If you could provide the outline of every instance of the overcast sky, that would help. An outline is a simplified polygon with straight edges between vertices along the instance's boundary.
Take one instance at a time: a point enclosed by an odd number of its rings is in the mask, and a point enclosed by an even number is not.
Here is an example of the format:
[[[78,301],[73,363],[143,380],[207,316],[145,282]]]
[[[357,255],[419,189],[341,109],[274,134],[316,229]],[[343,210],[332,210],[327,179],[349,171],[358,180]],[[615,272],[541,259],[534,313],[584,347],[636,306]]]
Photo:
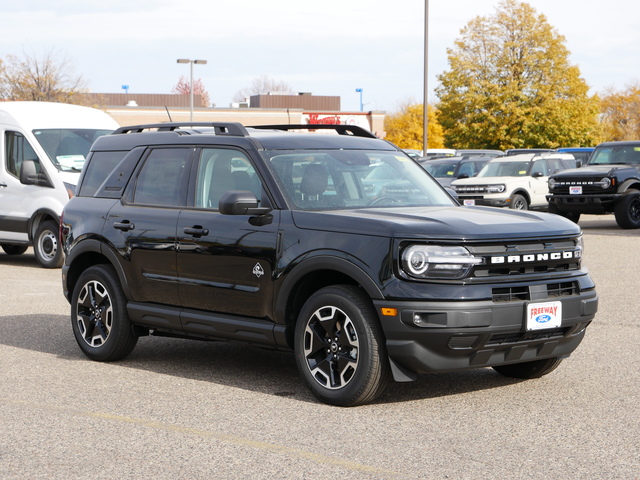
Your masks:
[[[217,107],[228,107],[237,91],[251,85],[253,79],[265,75],[287,82],[294,91],[341,96],[342,111],[359,110],[359,95],[354,89],[362,88],[364,110],[395,111],[402,102],[410,99],[422,103],[423,96],[424,0],[193,0],[181,2],[174,0],[26,0],[16,1],[0,0],[0,59],[9,54],[42,56],[49,52],[68,59],[77,74],[85,78],[91,91],[102,93],[123,93],[122,86],[128,84],[130,93],[169,93],[181,76],[189,77],[189,65],[177,64],[177,58],[206,59],[208,65],[194,65],[194,78],[200,78]],[[595,93],[609,87],[620,89],[640,78],[640,3],[627,0],[594,1],[530,0],[529,4],[566,38],[571,63],[579,66],[582,76]],[[460,35],[460,31],[474,16],[494,14],[499,0],[429,0],[429,70],[428,85],[431,93],[437,84],[436,76],[448,68],[446,51]]]

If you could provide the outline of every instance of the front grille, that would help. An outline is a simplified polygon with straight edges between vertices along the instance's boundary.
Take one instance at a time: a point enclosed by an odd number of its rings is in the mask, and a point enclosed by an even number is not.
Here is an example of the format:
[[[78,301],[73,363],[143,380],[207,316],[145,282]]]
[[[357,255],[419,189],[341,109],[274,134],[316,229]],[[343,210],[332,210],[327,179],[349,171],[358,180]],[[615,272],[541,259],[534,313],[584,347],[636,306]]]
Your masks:
[[[550,330],[538,331],[522,332],[499,334],[493,334],[486,343],[485,346],[496,346],[510,344],[514,344],[522,342],[528,342],[540,340],[544,340],[564,337],[571,329],[573,327],[566,327]]]
[[[474,267],[471,276],[477,279],[490,279],[522,276],[559,274],[580,270],[581,251],[577,246],[576,239],[572,238],[557,239],[523,242],[516,241],[499,243],[470,245],[466,246],[472,255],[483,258],[485,262]]]
[[[571,296],[579,294],[579,287],[577,282],[564,282],[560,283],[552,283],[544,285],[534,285],[511,287],[496,287],[492,289],[492,301],[497,303],[506,302],[538,300],[543,300],[551,298],[557,298]]]
[[[602,175],[597,177],[592,177],[584,178],[584,177],[573,179],[562,179],[560,182],[557,178],[554,188],[551,192],[554,194],[566,195],[570,194],[571,187],[582,187],[582,194],[600,194],[615,193],[616,189],[615,183],[607,189],[603,189],[601,186]]]

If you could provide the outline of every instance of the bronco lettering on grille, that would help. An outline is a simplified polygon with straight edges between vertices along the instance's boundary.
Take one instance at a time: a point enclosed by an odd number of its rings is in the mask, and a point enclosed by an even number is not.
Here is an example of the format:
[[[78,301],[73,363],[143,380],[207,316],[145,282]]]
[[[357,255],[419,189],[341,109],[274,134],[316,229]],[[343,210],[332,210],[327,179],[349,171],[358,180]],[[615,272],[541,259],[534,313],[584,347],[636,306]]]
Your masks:
[[[490,264],[500,264],[542,262],[552,260],[575,259],[580,258],[580,251],[562,251],[564,252],[540,253],[535,254],[515,255],[494,256],[490,257]]]

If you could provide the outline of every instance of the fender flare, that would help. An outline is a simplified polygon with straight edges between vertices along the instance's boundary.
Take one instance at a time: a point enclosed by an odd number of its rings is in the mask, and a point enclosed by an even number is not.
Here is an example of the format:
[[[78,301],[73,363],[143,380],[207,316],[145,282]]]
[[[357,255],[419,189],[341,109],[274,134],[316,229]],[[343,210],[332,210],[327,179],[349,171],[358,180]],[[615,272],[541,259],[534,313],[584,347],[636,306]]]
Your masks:
[[[304,260],[293,268],[287,275],[282,285],[277,294],[275,310],[275,315],[277,319],[284,319],[289,298],[292,292],[303,277],[315,271],[326,270],[334,270],[344,274],[354,279],[366,292],[371,299],[384,299],[383,294],[379,287],[367,273],[353,262],[346,259],[330,255],[322,254]]]

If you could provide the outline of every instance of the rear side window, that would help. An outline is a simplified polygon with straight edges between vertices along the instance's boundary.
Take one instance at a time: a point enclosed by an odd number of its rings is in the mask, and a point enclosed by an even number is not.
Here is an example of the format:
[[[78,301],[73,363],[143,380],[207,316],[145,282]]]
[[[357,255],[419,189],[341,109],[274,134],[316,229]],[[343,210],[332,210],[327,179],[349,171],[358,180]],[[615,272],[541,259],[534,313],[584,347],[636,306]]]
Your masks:
[[[93,196],[101,185],[126,154],[126,151],[115,151],[111,152],[93,152],[91,160],[87,165],[83,177],[82,184],[77,193],[78,196]]]
[[[133,203],[138,204],[172,206],[184,206],[186,202],[186,193],[188,181],[188,162],[193,150],[188,148],[159,148],[151,150],[138,175],[133,194]]]

